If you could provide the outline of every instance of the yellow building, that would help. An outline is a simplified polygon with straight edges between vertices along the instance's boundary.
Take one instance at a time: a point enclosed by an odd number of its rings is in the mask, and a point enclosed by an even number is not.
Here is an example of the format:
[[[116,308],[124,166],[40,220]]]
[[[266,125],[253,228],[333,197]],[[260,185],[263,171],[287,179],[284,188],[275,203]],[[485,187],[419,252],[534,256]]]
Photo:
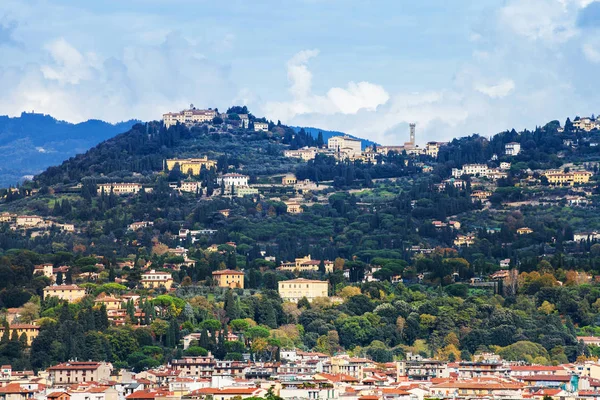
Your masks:
[[[310,255],[300,258],[296,258],[294,262],[283,262],[278,269],[285,271],[301,272],[312,271],[318,271],[321,260],[312,260]],[[324,260],[325,267],[325,271],[329,273],[333,272],[334,264],[331,260]]]
[[[44,288],[44,298],[54,297],[71,302],[76,302],[86,296],[86,290],[76,285],[55,285],[53,286],[49,286]]]
[[[121,308],[122,300],[112,297],[107,296],[99,298],[98,297],[95,301],[95,306],[100,306],[104,305],[105,306],[107,310],[117,310]]]
[[[560,172],[553,171],[551,172],[547,172],[543,175],[548,179],[549,184],[554,185],[559,185],[561,186],[568,185],[572,186],[576,184],[583,184],[588,183],[593,174],[592,172],[586,171]]]
[[[352,138],[348,136],[335,136],[328,139],[328,148],[339,153],[343,157],[352,158],[361,157],[361,140]]]
[[[459,247],[466,246],[470,246],[474,244],[475,242],[475,236],[471,234],[465,235],[459,234],[455,240],[454,241],[454,245]]]
[[[33,341],[39,334],[40,327],[36,325],[30,324],[10,324],[9,329],[10,337],[12,338],[13,333],[15,330],[19,339],[24,332],[27,338],[27,346],[31,346]],[[0,337],[4,332],[4,327],[0,325]]]
[[[56,386],[60,386],[69,384],[73,384],[87,382],[95,382],[108,381],[112,375],[113,367],[111,363],[90,361],[86,362],[69,361],[65,363],[56,365],[48,368],[49,377],[51,382]]]
[[[240,288],[244,289],[244,272],[239,271],[227,269],[225,270],[214,271],[212,274],[215,281],[219,287]]]
[[[166,272],[158,272],[154,270],[150,271],[142,274],[142,278],[140,282],[144,288],[149,289],[163,287],[169,290],[173,284],[173,280],[171,274]]]
[[[286,174],[282,179],[282,185],[294,185],[297,183],[297,179],[295,175],[291,174]]]
[[[328,297],[328,281],[311,280],[302,278],[278,282],[278,291],[280,296],[283,300],[296,303],[305,296],[310,303],[317,297]]]
[[[298,214],[303,212],[303,209],[302,209],[300,204],[294,201],[287,201],[289,202],[284,202],[287,208],[286,211],[291,214]]]
[[[177,163],[179,166],[182,173],[187,174],[195,175],[199,175],[202,168],[210,169],[216,167],[216,161],[212,160],[209,160],[207,156],[204,156],[200,158],[176,159],[166,159],[166,170],[169,171],[173,169]]]
[[[516,230],[519,235],[529,234],[533,233],[533,230],[531,228],[527,227],[523,227]]]

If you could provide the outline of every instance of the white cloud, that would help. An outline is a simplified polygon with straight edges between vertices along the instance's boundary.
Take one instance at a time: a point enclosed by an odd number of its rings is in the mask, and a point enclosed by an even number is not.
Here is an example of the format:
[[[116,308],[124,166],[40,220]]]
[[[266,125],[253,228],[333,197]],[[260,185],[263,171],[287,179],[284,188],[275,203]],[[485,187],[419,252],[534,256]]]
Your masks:
[[[584,43],[582,46],[582,50],[585,57],[591,62],[596,63],[600,63],[600,51],[599,47],[597,43]]]
[[[64,38],[60,38],[49,43],[45,47],[55,63],[51,65],[42,65],[41,70],[45,78],[51,80],[55,80],[61,83],[78,84],[81,80],[90,79],[94,74],[92,69],[98,62],[97,56],[92,53],[84,55],[67,42]]]
[[[290,101],[276,102],[268,102],[263,106],[267,117],[284,120],[289,120],[298,115],[317,113],[329,115],[336,114],[355,114],[361,110],[373,110],[389,101],[389,96],[383,87],[369,82],[349,82],[345,88],[335,87],[330,88],[325,95],[317,95],[312,92],[312,73],[308,68],[308,61],[319,54],[318,50],[303,50],[292,57],[287,64],[287,74],[290,85],[289,91],[292,97]]]
[[[518,35],[531,40],[545,42],[549,44],[562,43],[572,38],[577,34],[577,30],[575,26],[576,14],[572,11],[583,7],[585,2],[580,0],[511,0],[499,10],[499,19],[500,29],[504,28],[508,28]]]
[[[509,79],[504,79],[496,84],[492,85],[488,85],[480,84],[475,86],[476,90],[492,98],[501,98],[506,96],[512,92],[515,88],[515,84],[513,80]]]

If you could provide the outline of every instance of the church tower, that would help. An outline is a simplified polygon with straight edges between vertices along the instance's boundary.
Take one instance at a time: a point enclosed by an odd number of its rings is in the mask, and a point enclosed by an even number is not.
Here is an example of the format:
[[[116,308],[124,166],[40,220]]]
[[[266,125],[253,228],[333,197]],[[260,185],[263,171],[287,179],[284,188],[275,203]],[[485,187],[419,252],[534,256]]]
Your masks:
[[[410,142],[414,147],[415,143],[415,133],[416,125],[415,123],[411,123],[409,124],[410,130]]]

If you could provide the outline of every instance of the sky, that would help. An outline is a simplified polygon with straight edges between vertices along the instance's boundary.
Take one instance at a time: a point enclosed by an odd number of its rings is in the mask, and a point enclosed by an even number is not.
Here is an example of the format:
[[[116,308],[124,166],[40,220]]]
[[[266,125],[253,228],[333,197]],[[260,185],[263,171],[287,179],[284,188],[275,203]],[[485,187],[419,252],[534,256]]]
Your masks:
[[[448,139],[478,133],[486,137],[507,129],[530,129],[556,119],[600,113],[597,79],[600,66],[600,1],[584,0],[255,0],[206,1],[202,0],[1,0],[0,5],[0,115],[18,115],[23,111],[43,112],[72,123],[94,118],[114,122],[131,119],[158,120],[164,112],[181,110],[192,103],[198,108],[218,107],[222,111],[232,105],[247,105],[253,114],[287,124],[342,131],[389,145],[408,141],[408,123],[417,123],[417,142]]]

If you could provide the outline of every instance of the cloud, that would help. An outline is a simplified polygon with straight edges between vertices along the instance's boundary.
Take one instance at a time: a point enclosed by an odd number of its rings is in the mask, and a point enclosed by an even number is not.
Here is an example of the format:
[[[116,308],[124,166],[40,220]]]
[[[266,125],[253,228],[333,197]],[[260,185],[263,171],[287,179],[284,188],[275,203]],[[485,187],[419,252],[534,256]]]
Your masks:
[[[213,106],[217,104],[230,104],[237,91],[236,86],[231,82],[229,66],[219,64],[208,59],[201,53],[202,46],[191,42],[178,33],[170,33],[159,45],[139,45],[123,47],[120,55],[104,58],[92,51],[82,51],[63,37],[49,41],[43,48],[47,55],[47,61],[42,64],[29,63],[21,67],[0,67],[0,83],[5,93],[0,99],[0,109],[11,115],[17,115],[24,110],[33,110],[50,114],[57,118],[75,122],[96,118],[114,122],[134,118],[145,120],[159,119],[166,110],[178,110],[192,103]]]
[[[572,0],[510,0],[505,6],[501,8],[498,15],[500,27],[506,27],[519,36],[535,41],[539,41],[551,44],[562,43],[574,37],[577,33],[575,26],[575,18],[572,9],[581,7],[581,2]]]
[[[506,96],[512,92],[515,88],[515,84],[513,80],[509,79],[504,79],[498,83],[494,85],[486,85],[480,84],[475,86],[476,90],[492,98],[501,98]]]
[[[586,43],[582,45],[582,50],[586,58],[590,61],[594,63],[600,63],[600,49],[598,48],[598,44],[594,43]]]
[[[577,26],[584,28],[595,28],[600,27],[600,1],[592,1],[580,10],[579,11],[577,17]]]
[[[381,86],[367,82],[349,82],[345,88],[333,87],[328,90],[325,95],[314,94],[312,90],[312,74],[308,67],[308,61],[319,54],[319,50],[303,50],[294,55],[287,63],[287,74],[290,85],[289,92],[293,98],[288,101],[278,102],[267,102],[263,108],[267,116],[278,119],[289,120],[298,115],[317,113],[328,115],[337,114],[355,114],[361,110],[374,110],[379,106],[386,103],[389,99],[389,94]]]

